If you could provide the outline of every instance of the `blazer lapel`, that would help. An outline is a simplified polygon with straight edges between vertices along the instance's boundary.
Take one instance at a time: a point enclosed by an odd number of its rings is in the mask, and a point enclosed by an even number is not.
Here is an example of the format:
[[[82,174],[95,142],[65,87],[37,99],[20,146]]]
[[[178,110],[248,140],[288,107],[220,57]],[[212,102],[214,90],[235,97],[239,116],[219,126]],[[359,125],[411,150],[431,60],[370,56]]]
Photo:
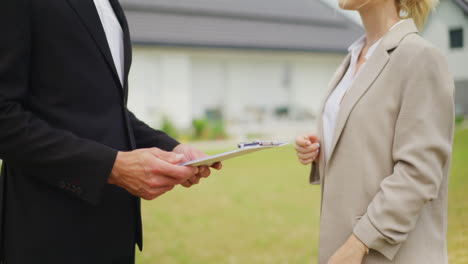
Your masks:
[[[331,160],[344,128],[351,112],[358,101],[372,85],[387,64],[390,58],[389,51],[395,49],[404,37],[409,34],[418,32],[413,20],[409,19],[404,21],[394,29],[387,33],[383,38],[381,43],[377,48],[355,80],[341,104],[336,123],[330,156],[330,160]]]
[[[357,77],[345,96],[344,97],[341,103],[340,109],[337,117],[333,140],[331,150],[329,161],[332,157],[337,144],[343,130],[350,114],[355,105],[358,101],[364,94],[369,88],[378,76],[383,69],[387,63],[389,57],[386,51],[380,45],[376,50]]]
[[[121,88],[120,79],[116,70],[112,56],[102,24],[93,1],[91,0],[67,0],[72,7],[78,15],[83,23],[86,27],[89,33],[95,42],[111,70],[112,70],[115,80]]]
[[[348,54],[332,78],[330,83],[329,83],[327,92],[324,100],[320,108],[320,113],[318,121],[318,127],[317,125],[319,138],[321,141],[323,138],[323,114],[326,102],[327,102],[328,98],[334,90],[343,77],[347,70],[349,66],[351,58],[351,54]],[[325,156],[322,151],[322,153],[319,157],[319,173],[323,174],[325,167],[326,160]],[[323,175],[320,176],[321,180],[323,180]]]
[[[323,113],[325,106],[327,100],[338,84],[344,76],[349,66],[351,59],[351,54],[348,54],[345,58],[342,63],[337,70],[328,85],[328,89],[326,95],[326,99],[323,103],[322,101],[321,109],[321,113]]]

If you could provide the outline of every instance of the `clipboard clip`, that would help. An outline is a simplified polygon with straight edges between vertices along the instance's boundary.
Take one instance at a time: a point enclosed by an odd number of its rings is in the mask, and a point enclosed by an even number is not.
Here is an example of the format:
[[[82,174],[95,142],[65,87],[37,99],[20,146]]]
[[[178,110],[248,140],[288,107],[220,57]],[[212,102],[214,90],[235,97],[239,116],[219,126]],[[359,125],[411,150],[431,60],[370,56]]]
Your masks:
[[[266,146],[275,146],[279,145],[279,143],[274,141],[268,141],[254,140],[256,141],[240,143],[238,144],[238,148],[242,149],[248,147]]]

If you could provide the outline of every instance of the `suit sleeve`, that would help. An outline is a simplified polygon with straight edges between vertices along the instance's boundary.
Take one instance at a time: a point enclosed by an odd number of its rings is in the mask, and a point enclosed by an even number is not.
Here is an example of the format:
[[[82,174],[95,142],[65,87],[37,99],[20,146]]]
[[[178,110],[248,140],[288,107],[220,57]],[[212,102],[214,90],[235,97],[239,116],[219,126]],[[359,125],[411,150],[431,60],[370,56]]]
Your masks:
[[[4,26],[0,28],[0,118],[0,158],[4,160],[8,167],[27,172],[26,174],[36,178],[54,187],[93,204],[97,204],[103,188],[112,169],[116,156],[117,151],[101,144],[88,140],[80,138],[71,133],[53,127],[30,111],[27,106],[29,81],[29,62],[31,58],[31,33],[28,0],[1,0],[0,5],[0,24]]]
[[[176,146],[180,144],[178,141],[172,138],[165,133],[161,131],[153,129],[145,123],[138,119],[131,111],[127,110],[129,115],[130,122],[132,126],[135,137],[136,143],[136,148],[148,148],[155,147],[167,151],[172,151]]]
[[[354,227],[354,234],[364,242],[370,249],[377,250],[390,260],[394,258],[401,245],[407,238],[409,233],[414,229],[423,208],[428,202],[438,198],[439,190],[449,164],[451,153],[454,124],[453,81],[450,76],[445,60],[434,48],[425,48],[420,51],[409,64],[409,77],[402,84],[404,89],[401,101],[400,112],[396,122],[393,147],[394,173],[383,180],[379,191],[368,206],[367,212]]]

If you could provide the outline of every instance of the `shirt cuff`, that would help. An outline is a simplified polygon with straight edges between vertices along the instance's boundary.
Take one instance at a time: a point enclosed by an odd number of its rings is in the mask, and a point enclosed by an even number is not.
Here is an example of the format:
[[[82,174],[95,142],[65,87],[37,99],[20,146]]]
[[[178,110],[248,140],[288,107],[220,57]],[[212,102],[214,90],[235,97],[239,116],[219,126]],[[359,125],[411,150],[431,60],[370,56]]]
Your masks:
[[[393,260],[396,254],[400,248],[402,244],[392,244],[388,243],[385,237],[372,223],[366,213],[354,227],[353,233],[370,249],[378,251],[388,259]]]

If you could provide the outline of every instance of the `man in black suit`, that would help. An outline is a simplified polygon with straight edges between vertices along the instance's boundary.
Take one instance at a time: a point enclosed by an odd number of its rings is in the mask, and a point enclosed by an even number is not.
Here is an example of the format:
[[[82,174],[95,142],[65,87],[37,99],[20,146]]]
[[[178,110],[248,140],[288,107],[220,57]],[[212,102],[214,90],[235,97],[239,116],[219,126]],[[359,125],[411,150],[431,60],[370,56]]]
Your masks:
[[[131,46],[127,23],[122,9],[116,0],[0,0],[0,140],[0,158],[4,160],[0,181],[1,262],[8,264],[55,263],[59,264],[114,263],[134,263],[134,243],[142,248],[140,198],[152,200],[180,184],[189,187],[210,174],[209,167],[193,168],[174,165],[183,161],[201,157],[202,153],[171,138],[162,132],[154,130],[136,118],[126,107],[127,99],[128,75],[131,63]]]

